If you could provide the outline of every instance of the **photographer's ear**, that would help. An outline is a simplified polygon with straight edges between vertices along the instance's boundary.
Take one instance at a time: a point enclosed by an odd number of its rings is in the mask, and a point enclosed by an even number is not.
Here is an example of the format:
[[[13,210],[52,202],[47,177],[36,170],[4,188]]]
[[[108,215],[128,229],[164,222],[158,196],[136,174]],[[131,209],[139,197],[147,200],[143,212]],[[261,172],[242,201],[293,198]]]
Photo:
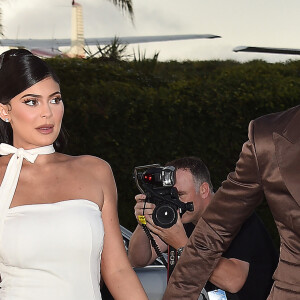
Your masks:
[[[210,192],[209,186],[207,182],[203,182],[200,186],[199,191],[200,189],[200,193],[202,197],[203,198],[207,198]]]
[[[0,117],[3,121],[8,122],[10,121],[9,115],[8,110],[9,112],[8,105],[5,105],[0,103]]]

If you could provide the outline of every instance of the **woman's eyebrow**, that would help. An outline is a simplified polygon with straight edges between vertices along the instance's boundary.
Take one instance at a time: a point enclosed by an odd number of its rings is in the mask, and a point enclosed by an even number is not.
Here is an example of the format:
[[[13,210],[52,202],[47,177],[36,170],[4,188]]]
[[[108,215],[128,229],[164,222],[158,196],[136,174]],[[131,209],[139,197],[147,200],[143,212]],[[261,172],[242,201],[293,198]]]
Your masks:
[[[57,91],[53,93],[48,96],[51,97],[58,94],[62,94],[61,93],[60,91]]]
[[[41,97],[41,95],[33,94],[26,94],[22,96],[21,99],[29,96],[32,97]]]
[[[37,97],[35,98],[43,97],[41,95],[33,94],[26,94],[22,96],[21,99],[27,97]],[[51,97],[57,94],[61,94],[61,92],[59,91],[57,91],[53,93],[48,96],[49,97]]]

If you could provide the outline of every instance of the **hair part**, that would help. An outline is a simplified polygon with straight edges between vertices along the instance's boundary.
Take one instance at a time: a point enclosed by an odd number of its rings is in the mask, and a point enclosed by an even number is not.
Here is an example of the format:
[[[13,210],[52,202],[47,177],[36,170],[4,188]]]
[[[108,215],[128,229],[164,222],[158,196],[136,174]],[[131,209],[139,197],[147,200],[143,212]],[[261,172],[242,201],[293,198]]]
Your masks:
[[[0,56],[0,103],[4,105],[9,105],[12,98],[16,96],[40,81],[49,77],[59,84],[60,84],[58,76],[55,73],[42,59],[34,55],[30,51],[23,49],[12,49],[2,53]],[[13,144],[13,131],[10,123],[7,123],[0,119],[0,142],[3,143]],[[62,125],[62,128],[54,144],[54,148],[58,151],[62,151],[66,144],[66,133]]]
[[[210,176],[210,173],[207,167],[200,158],[190,156],[192,157],[186,157],[173,160],[174,161],[167,162],[166,166],[174,166],[176,171],[179,169],[188,170],[190,171],[193,177],[194,182],[196,191],[198,194],[200,186],[205,182],[209,185],[210,192],[213,193],[213,187]]]

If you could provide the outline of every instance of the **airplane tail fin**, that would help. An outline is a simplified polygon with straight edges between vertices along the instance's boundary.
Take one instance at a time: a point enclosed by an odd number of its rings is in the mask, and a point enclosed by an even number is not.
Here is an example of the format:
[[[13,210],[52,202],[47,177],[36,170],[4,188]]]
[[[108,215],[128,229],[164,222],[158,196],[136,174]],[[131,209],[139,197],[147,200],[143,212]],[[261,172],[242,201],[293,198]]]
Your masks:
[[[71,28],[72,26],[71,33],[71,48],[68,53],[69,56],[74,57],[83,57],[85,56],[84,47],[85,45],[84,40],[84,36],[83,19],[82,6],[78,3],[74,1],[72,1],[72,21]]]

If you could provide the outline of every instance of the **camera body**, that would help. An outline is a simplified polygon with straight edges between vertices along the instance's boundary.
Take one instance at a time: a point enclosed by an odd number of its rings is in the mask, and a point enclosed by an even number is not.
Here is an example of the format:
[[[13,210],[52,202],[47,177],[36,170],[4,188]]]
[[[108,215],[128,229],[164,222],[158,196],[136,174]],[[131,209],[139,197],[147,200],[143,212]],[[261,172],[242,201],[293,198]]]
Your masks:
[[[177,212],[178,208],[181,216],[185,211],[194,211],[193,202],[183,203],[179,198],[177,189],[174,187],[176,178],[175,173],[176,175],[175,167],[171,166],[163,167],[158,164],[153,165],[139,166],[134,169],[134,177],[136,184],[140,191],[146,195],[146,201],[155,204],[156,206],[153,212],[152,216],[154,224],[163,228],[168,228],[174,225],[177,221],[178,216]]]

